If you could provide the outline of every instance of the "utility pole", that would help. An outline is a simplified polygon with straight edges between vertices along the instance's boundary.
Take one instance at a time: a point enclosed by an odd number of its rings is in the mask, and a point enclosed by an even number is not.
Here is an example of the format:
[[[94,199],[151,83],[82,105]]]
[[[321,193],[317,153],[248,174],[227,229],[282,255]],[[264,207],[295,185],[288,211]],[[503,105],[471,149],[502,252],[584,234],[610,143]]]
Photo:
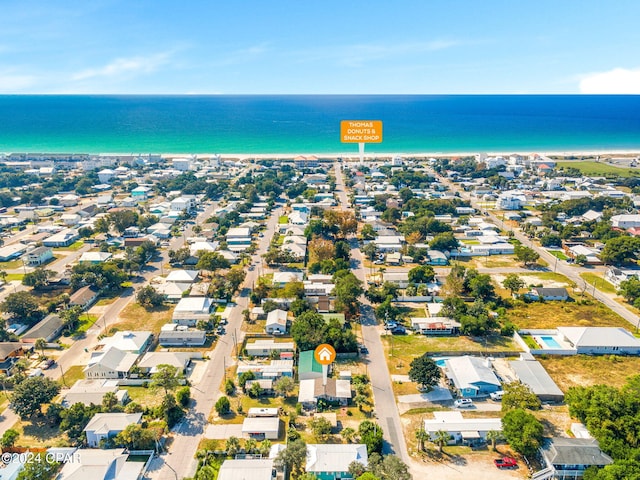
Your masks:
[[[60,363],[58,364],[61,372],[61,375],[65,388],[68,388],[68,386],[65,379],[64,374],[64,372],[61,364]]]

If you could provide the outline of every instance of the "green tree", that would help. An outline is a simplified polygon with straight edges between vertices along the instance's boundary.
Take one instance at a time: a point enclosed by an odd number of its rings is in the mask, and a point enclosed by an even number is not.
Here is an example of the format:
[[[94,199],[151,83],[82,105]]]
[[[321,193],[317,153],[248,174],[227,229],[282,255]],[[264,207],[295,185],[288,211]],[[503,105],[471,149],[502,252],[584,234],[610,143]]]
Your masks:
[[[522,409],[514,409],[506,413],[502,420],[503,430],[503,434],[506,440],[515,451],[524,455],[532,455],[536,453],[541,444],[543,432],[543,426],[536,417]]]
[[[517,381],[504,384],[503,389],[504,393],[502,399],[502,411],[505,412],[514,409],[523,409],[536,410],[541,407],[541,401],[533,392],[529,386]]]
[[[87,406],[82,403],[75,403],[70,408],[60,411],[59,414],[61,419],[60,428],[73,442],[78,443],[83,436],[83,431],[90,420],[95,414],[100,412],[100,407],[93,405]]]
[[[496,442],[501,439],[503,438],[503,436],[502,432],[495,430],[491,430],[487,432],[486,439],[490,441],[491,442],[492,450],[496,452]]]
[[[181,407],[188,407],[191,399],[190,387],[186,385],[177,390],[176,395],[176,399],[178,403]]]
[[[364,420],[359,424],[358,432],[361,442],[367,446],[367,451],[370,456],[372,452],[382,453],[383,437],[383,429],[377,424],[369,420]]]
[[[326,418],[317,416],[313,418],[309,423],[310,426],[313,433],[316,438],[320,443],[324,443],[330,434],[332,427],[330,422]]]
[[[433,443],[437,445],[440,453],[443,451],[443,447],[450,441],[451,437],[451,435],[447,432],[443,430],[439,430],[435,432],[435,435],[433,439]]]
[[[26,273],[21,280],[23,285],[32,287],[37,290],[44,287],[48,285],[50,278],[54,277],[56,273],[54,271],[41,268],[37,268],[30,272]]]
[[[340,433],[342,437],[345,441],[346,443],[350,443],[354,440],[356,436],[356,432],[353,428],[349,427],[346,427],[342,429]]]
[[[425,450],[425,442],[429,440],[431,438],[430,437],[427,431],[423,428],[419,428],[415,433],[416,439],[418,442],[420,452]]]
[[[395,455],[385,455],[381,457],[375,454],[369,457],[369,468],[376,477],[381,479],[398,480],[412,480],[408,465],[403,462],[400,458]]]
[[[444,252],[453,250],[459,247],[458,241],[452,232],[446,232],[436,235],[433,239],[429,244],[431,249],[440,251]]]
[[[423,284],[431,282],[435,277],[435,272],[432,266],[428,265],[421,265],[409,270],[408,274],[408,278],[409,282],[416,284]]]
[[[253,380],[256,378],[255,373],[252,371],[247,371],[242,373],[239,377],[238,382],[243,391],[245,390],[246,385],[248,381]]]
[[[361,238],[364,240],[372,240],[376,238],[377,237],[377,233],[374,229],[371,224],[364,224],[361,230]]]
[[[154,449],[156,445],[156,432],[141,425],[137,424],[130,424],[122,431],[116,435],[114,443],[117,445],[122,445],[127,447],[132,450],[139,450]]]
[[[149,308],[158,307],[162,305],[164,301],[164,296],[156,291],[155,287],[148,285],[141,288],[138,292],[136,298],[137,302],[145,308]]]
[[[60,385],[47,377],[40,376],[38,377],[29,377],[14,387],[14,391],[11,400],[13,410],[24,419],[31,417],[35,414],[40,414],[42,405],[48,403],[60,392]]]
[[[108,214],[109,221],[113,226],[116,231],[121,234],[129,227],[137,225],[139,216],[137,212],[133,210],[124,209],[126,210],[119,210]]]
[[[103,395],[102,402],[102,407],[104,411],[109,412],[113,410],[117,406],[119,402],[117,397],[114,392],[108,392]]]
[[[286,398],[295,388],[295,384],[292,378],[286,376],[282,376],[276,380],[273,384],[274,390],[277,394],[282,396]]]
[[[229,268],[230,264],[220,253],[216,252],[198,252],[198,263],[196,264],[196,268],[202,270],[215,271],[221,269]]]
[[[307,449],[304,441],[298,439],[289,443],[286,448],[280,451],[275,461],[277,465],[285,467],[287,471],[291,472],[294,478],[303,473],[304,466],[306,462]]]
[[[180,377],[178,374],[178,370],[174,365],[162,364],[158,365],[156,373],[152,374],[151,379],[151,386],[154,388],[162,388],[167,396],[170,391],[176,388],[180,383]]]
[[[229,399],[225,396],[221,396],[217,401],[215,405],[215,409],[217,413],[221,416],[230,413],[231,409],[230,403]]]
[[[262,395],[263,391],[263,390],[260,384],[256,381],[254,381],[249,389],[248,393],[251,398],[258,398]]]
[[[428,354],[423,354],[423,355],[412,360],[410,365],[409,376],[410,380],[416,382],[423,388],[430,388],[438,384],[442,374],[441,370],[432,358],[430,358]]]
[[[540,256],[536,251],[529,247],[521,245],[516,245],[514,248],[514,252],[516,259],[524,263],[525,266],[528,266],[529,264],[537,262]]]
[[[481,299],[485,301],[489,300],[495,297],[495,290],[493,285],[491,279],[490,275],[486,274],[478,274],[469,279],[469,289],[472,296],[478,299]]]
[[[54,476],[60,466],[59,463],[53,462],[44,455],[41,456],[41,461],[36,461],[26,462],[23,468],[18,475],[16,480],[51,480]]]
[[[233,379],[229,378],[225,380],[224,390],[226,395],[229,396],[233,395],[235,393],[236,387],[235,383],[234,383]]]
[[[4,432],[0,440],[0,446],[3,448],[10,448],[14,446],[16,442],[19,437],[19,433],[15,430],[10,428]]]
[[[346,314],[353,315],[358,311],[359,306],[358,299],[364,292],[361,281],[351,272],[347,272],[345,275],[334,275],[334,280],[335,286],[333,292],[337,300],[344,310]]]
[[[620,237],[612,238],[606,241],[605,246],[600,255],[601,260],[606,264],[610,264],[618,266],[632,263],[640,259],[640,237],[622,236]]]
[[[27,320],[27,322],[31,324],[40,319],[42,315],[39,309],[39,305],[35,297],[27,292],[14,292],[6,296],[4,301],[0,305],[0,311],[7,313],[12,317]]]
[[[47,343],[45,338],[39,338],[35,340],[34,346],[35,348],[40,350],[41,352],[41,356],[44,357],[45,355],[43,350],[47,347]]]
[[[632,303],[636,302],[640,297],[640,278],[632,277],[627,280],[621,282],[618,292],[627,302]]]
[[[513,274],[508,274],[505,278],[502,283],[505,288],[510,291],[511,295],[513,295],[526,286],[525,280],[524,282],[519,275],[512,273]]]

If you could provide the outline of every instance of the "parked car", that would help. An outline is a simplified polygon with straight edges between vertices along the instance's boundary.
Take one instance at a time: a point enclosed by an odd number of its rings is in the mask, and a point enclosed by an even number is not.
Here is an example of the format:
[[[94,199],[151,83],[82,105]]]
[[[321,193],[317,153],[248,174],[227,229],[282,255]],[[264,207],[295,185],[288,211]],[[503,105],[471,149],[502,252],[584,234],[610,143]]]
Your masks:
[[[368,354],[369,352],[366,346],[362,345],[360,345],[359,348],[360,353],[363,354]]]
[[[407,333],[405,327],[401,326],[402,325],[398,325],[390,330],[393,335],[403,335]]]
[[[55,363],[53,359],[49,359],[44,361],[40,364],[40,368],[41,368],[44,370],[46,370],[52,367],[54,364]]]
[[[517,460],[511,457],[502,457],[504,458],[494,460],[494,463],[496,467],[501,469],[506,468],[512,468],[517,467]]]
[[[386,330],[391,330],[399,326],[398,325],[398,324],[394,322],[387,322],[389,323],[385,323],[384,328]]]
[[[454,402],[454,406],[457,408],[472,408],[473,406],[473,402],[471,399],[465,398],[459,398],[461,399],[456,399]]]
[[[504,391],[500,390],[501,391],[498,391],[490,393],[490,398],[495,401],[501,401],[504,394]]]

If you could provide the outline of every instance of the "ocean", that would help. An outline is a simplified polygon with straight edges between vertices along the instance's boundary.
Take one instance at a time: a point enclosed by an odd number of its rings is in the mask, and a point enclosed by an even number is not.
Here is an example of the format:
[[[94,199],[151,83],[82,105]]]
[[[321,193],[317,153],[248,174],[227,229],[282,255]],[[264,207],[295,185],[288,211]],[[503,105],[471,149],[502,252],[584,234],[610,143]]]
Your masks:
[[[536,95],[379,95],[333,95],[269,96],[265,95],[175,96],[28,96],[0,95],[0,152],[95,153],[241,153],[307,154],[358,153],[358,145],[340,143],[340,121],[345,120],[381,120],[383,124],[383,143],[366,145],[366,152],[391,154],[473,152],[615,151],[622,150],[640,151],[640,96]]]

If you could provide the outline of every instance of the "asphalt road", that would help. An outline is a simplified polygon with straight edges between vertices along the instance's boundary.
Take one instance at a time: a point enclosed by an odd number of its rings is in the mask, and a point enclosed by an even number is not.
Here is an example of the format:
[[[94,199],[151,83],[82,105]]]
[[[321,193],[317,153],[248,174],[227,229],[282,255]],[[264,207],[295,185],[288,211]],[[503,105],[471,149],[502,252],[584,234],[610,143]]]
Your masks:
[[[383,429],[384,435],[383,453],[396,455],[406,463],[410,464],[399,413],[391,382],[384,351],[380,336],[380,330],[371,303],[363,296],[360,301],[361,307],[362,339],[369,352],[365,360],[373,391],[377,421]],[[362,254],[358,247],[358,241],[354,239],[351,243],[351,268],[354,274],[366,285],[365,273]],[[345,188],[344,179],[340,165],[335,163],[336,177],[336,191],[342,209],[351,209]]]
[[[235,344],[241,345],[244,337],[242,329],[242,311],[248,307],[251,289],[258,277],[259,270],[255,268],[248,271],[230,314],[225,334],[219,338],[215,347],[210,354],[210,358],[200,383],[191,387],[192,403],[184,420],[173,429],[173,441],[168,452],[154,459],[145,478],[157,480],[171,480],[194,476],[198,463],[194,455],[208,423],[208,418],[217,400],[221,396],[220,387],[225,374],[225,367],[232,365]],[[252,262],[259,264],[261,260],[260,256],[267,251],[269,243],[278,224],[281,208],[277,207],[271,213],[264,236],[260,239],[257,253],[253,255]]]

